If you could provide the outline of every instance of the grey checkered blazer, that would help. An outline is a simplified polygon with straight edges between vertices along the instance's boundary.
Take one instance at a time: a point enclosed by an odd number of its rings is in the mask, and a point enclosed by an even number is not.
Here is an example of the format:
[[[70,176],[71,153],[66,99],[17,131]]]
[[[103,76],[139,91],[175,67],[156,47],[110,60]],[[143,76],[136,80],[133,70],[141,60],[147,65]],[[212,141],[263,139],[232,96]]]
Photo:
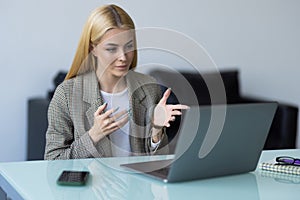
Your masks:
[[[46,135],[46,145],[44,158],[49,160],[52,159],[67,159],[108,157],[112,156],[111,142],[108,136],[99,141],[98,143],[94,144],[88,133],[94,122],[94,113],[100,105],[104,104],[100,91],[99,84],[96,77],[95,72],[90,72],[65,81],[57,87],[48,109],[48,127]],[[130,143],[132,154],[137,155],[166,154],[168,153],[167,137],[164,129],[163,138],[159,146],[153,150],[151,147],[151,119],[153,108],[157,104],[161,97],[161,93],[160,88],[152,77],[131,71],[126,76],[127,86],[128,86],[130,106],[132,111],[132,115],[129,122],[130,128]]]

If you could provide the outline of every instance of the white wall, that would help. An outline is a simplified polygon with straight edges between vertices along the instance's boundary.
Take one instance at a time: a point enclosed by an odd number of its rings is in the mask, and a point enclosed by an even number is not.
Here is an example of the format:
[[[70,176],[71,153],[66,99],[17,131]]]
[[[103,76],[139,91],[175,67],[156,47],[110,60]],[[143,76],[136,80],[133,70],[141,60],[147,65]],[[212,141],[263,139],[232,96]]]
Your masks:
[[[52,80],[58,70],[68,69],[72,60],[83,25],[90,11],[94,8],[105,3],[115,2],[127,10],[136,22],[137,28],[148,27],[162,27],[176,30],[185,34],[204,46],[221,70],[234,66],[241,70],[241,76],[242,92],[247,95],[257,96],[289,103],[300,106],[300,96],[298,91],[300,68],[300,62],[298,58],[300,54],[300,11],[300,0],[250,0],[246,1],[234,0],[191,0],[183,1],[163,0],[141,1],[137,0],[117,1],[91,0],[53,0],[49,1],[29,0],[2,0],[0,4],[0,59],[1,73],[0,86],[2,91],[0,108],[1,112],[0,119],[0,161],[18,161],[26,159],[27,105],[28,97],[45,96],[48,89],[52,89]],[[151,62],[161,63],[160,57],[141,57],[140,64]],[[179,68],[184,66],[177,62],[168,61],[166,64]]]

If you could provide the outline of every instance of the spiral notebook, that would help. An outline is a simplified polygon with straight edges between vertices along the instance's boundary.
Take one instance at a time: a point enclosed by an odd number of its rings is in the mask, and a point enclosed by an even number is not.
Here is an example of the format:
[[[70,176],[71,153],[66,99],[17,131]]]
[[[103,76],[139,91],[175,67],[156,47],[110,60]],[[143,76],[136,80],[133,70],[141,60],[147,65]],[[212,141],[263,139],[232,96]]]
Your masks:
[[[260,163],[259,167],[262,171],[263,170],[274,172],[283,173],[287,174],[298,175],[300,176],[300,166],[291,165],[281,164],[280,164],[270,161],[271,162],[266,162]]]

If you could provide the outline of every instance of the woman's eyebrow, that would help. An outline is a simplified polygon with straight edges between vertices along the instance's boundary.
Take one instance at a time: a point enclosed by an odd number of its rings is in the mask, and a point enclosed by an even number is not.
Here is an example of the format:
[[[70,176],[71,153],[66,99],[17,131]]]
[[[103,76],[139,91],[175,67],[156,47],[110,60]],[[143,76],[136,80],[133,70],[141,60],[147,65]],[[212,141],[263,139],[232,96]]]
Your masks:
[[[112,43],[109,43],[105,44],[105,46],[120,46],[118,44]]]
[[[131,40],[126,43],[125,45],[126,45],[133,42],[132,38]]]
[[[115,46],[116,47],[120,45],[113,43],[108,43],[104,45],[107,46]],[[126,43],[124,44],[126,45],[133,42],[133,40],[130,40]]]

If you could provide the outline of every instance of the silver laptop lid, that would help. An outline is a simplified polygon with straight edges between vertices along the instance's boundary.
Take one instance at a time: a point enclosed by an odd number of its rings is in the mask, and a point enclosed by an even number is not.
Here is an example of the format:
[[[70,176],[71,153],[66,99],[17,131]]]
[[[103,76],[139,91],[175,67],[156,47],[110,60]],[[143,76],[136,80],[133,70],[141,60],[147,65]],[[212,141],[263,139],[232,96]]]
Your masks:
[[[255,169],[268,134],[277,107],[277,103],[255,103],[251,104],[234,104],[230,105],[196,106],[192,106],[191,109],[187,110],[183,117],[183,122],[179,131],[180,134],[177,143],[175,151],[175,158],[172,164],[168,177],[168,182],[180,181],[234,174],[249,172]]]

